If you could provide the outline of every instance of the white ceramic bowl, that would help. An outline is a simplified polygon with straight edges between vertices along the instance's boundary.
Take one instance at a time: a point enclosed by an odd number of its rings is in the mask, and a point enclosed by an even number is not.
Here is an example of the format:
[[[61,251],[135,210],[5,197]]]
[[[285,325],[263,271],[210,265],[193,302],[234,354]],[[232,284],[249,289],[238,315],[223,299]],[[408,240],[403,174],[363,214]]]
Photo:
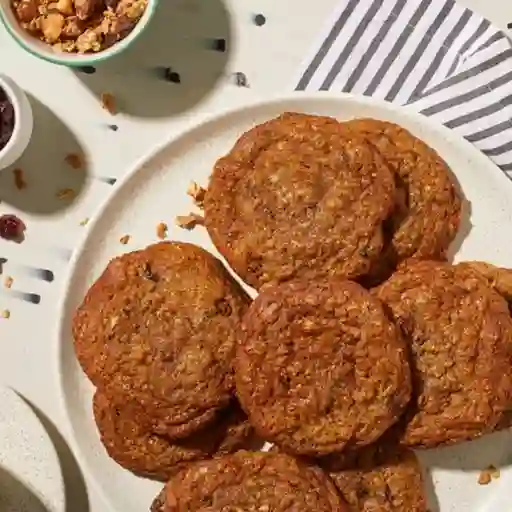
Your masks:
[[[55,64],[64,65],[70,67],[81,67],[97,64],[120,53],[129,47],[142,33],[150,21],[157,7],[159,0],[148,0],[148,4],[144,13],[131,32],[124,38],[110,47],[100,52],[87,54],[82,54],[58,52],[54,51],[51,46],[32,36],[23,29],[17,20],[11,7],[11,0],[0,0],[0,20],[7,30],[20,46],[33,55]]]
[[[28,99],[24,91],[11,79],[4,75],[0,74],[0,86],[13,106],[15,119],[14,122],[14,129],[11,137],[4,148],[0,150],[0,170],[5,168],[11,165],[20,157],[27,147],[31,137],[33,128],[33,118],[32,109]]]

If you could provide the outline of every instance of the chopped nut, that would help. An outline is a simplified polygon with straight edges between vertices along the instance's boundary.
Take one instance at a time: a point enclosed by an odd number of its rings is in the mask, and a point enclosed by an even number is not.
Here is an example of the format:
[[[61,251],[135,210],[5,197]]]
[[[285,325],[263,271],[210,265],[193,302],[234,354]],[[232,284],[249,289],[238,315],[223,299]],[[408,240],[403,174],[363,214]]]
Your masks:
[[[93,29],[86,29],[76,40],[76,46],[78,53],[99,52],[101,49],[101,36]]]
[[[203,208],[204,204],[204,200],[206,192],[206,189],[197,184],[196,182],[192,181],[189,186],[187,193],[189,196],[193,198],[194,202],[199,208]]]
[[[102,93],[101,95],[101,99],[102,107],[106,110],[111,114],[114,115],[117,113],[115,97],[112,94],[108,93]]]
[[[61,35],[65,22],[64,16],[62,14],[54,12],[50,12],[41,19],[41,30],[46,42],[51,43],[57,42]]]
[[[74,13],[73,0],[58,0],[57,4],[56,5],[56,9],[63,14],[68,15],[73,15]]]
[[[79,169],[83,167],[83,160],[81,156],[77,154],[73,153],[70,154],[69,154],[65,157],[65,161],[68,165],[74,169]]]
[[[162,222],[157,225],[156,232],[159,239],[165,239],[167,236],[168,227],[166,223],[165,223]]]
[[[87,225],[90,219],[88,218],[86,218],[84,219],[80,222],[81,227],[82,226],[83,226]]]
[[[101,0],[74,0],[74,7],[76,12],[78,16],[81,20],[86,20],[91,17],[100,6]]]
[[[14,281],[12,277],[8,276],[7,275],[4,281],[4,287],[10,289],[11,288]]]
[[[10,311],[6,309],[2,311],[2,317],[6,319],[9,319],[11,315]]]
[[[72,199],[76,196],[76,192],[72,189],[68,188],[66,188],[59,190],[56,195],[58,199],[63,200]]]
[[[15,185],[18,190],[21,190],[26,188],[27,184],[25,180],[24,179],[24,174],[22,169],[18,168],[17,168],[13,170],[14,180]]]
[[[124,235],[119,239],[120,243],[124,245],[128,244],[128,243],[130,239],[130,235]]]
[[[490,474],[489,470],[484,470],[482,471],[481,472],[478,481],[479,485],[488,485],[491,481],[491,472]]]
[[[188,214],[190,215],[182,216],[176,216],[176,222],[177,226],[181,228],[190,230],[195,228],[198,225],[204,225],[204,218],[200,215],[193,213]]]

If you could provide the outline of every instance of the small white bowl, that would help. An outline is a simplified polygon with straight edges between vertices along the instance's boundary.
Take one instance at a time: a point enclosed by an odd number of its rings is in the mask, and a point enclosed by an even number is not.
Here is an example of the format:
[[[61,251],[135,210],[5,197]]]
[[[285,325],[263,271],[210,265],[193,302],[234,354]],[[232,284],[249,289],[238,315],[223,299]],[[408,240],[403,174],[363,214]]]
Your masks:
[[[33,128],[33,117],[31,105],[24,91],[10,78],[0,73],[0,88],[4,91],[7,98],[14,108],[14,129],[11,137],[4,148],[0,149],[0,170],[9,166],[15,162],[20,157],[27,147],[31,137]]]
[[[11,7],[11,0],[0,0],[0,19],[7,31],[20,46],[33,55],[49,62],[70,67],[81,67],[98,64],[126,50],[143,32],[149,23],[157,7],[159,0],[149,0],[144,13],[132,30],[128,35],[108,48],[96,53],[89,53],[85,54],[57,52],[48,44],[29,34],[19,23]]]

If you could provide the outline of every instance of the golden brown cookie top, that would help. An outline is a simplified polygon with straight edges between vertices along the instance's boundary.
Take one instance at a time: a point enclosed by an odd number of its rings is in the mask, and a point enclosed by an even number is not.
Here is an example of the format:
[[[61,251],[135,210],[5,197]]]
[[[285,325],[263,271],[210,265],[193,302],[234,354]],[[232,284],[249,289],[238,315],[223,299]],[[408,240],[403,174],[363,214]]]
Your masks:
[[[427,504],[421,468],[415,455],[411,450],[393,445],[384,445],[379,443],[361,449],[348,458],[344,455],[338,457],[332,456],[322,465],[329,475],[351,508],[351,510],[369,512],[427,512]]]
[[[385,302],[410,345],[414,392],[416,396],[409,409],[403,442],[408,445],[430,447],[464,441],[493,430],[503,416],[512,395],[512,381],[510,373],[510,350],[512,346],[512,322],[506,301],[479,276],[469,269],[442,263],[424,261],[406,264],[374,293]]]
[[[319,468],[307,466],[287,455],[243,451],[222,458],[193,464],[171,478],[165,489],[165,505],[159,509],[163,512],[233,512],[237,511],[252,512],[268,511],[277,512],[348,512],[348,508],[331,481]]]
[[[97,386],[107,388],[111,396],[120,396],[135,410],[139,407],[152,421],[152,430],[175,437],[183,437],[213,419],[217,410],[230,403],[233,386],[232,377],[232,365],[239,321],[249,304],[248,297],[216,258],[203,249],[190,244],[174,242],[165,242],[123,255],[111,261],[104,272],[91,288],[75,314],[73,326],[76,354],[86,373]]]
[[[457,233],[461,219],[462,201],[457,189],[456,179],[446,163],[437,152],[404,128],[389,122],[372,119],[356,119],[345,123],[345,127],[364,137],[376,147],[382,157],[394,171],[398,194],[394,210],[386,225],[386,242],[383,254],[373,271],[377,279],[382,276],[387,277],[400,262],[408,258],[427,259],[442,259]]]
[[[134,416],[121,405],[114,404],[102,391],[96,391],[93,401],[93,411],[102,442],[109,455],[120,465],[136,474],[166,481],[188,462],[207,459],[233,452],[245,445],[252,433],[252,428],[249,424],[245,415],[235,403],[217,416],[213,424],[183,440],[172,440],[165,436],[154,434],[149,429],[148,417]]]
[[[398,330],[387,315],[380,302],[361,286],[351,281],[298,281],[266,287],[252,304],[243,321],[244,332],[243,341],[238,346],[235,367],[236,389],[242,405],[258,433],[266,439],[275,442],[289,452],[307,455],[321,455],[373,442],[397,421],[410,399],[411,387],[407,348]]]
[[[216,162],[205,199],[205,224],[214,243],[237,273],[256,289],[267,283],[274,283],[296,278],[307,279],[325,277],[355,278],[366,273],[381,252],[383,242],[382,225],[394,207],[395,191],[393,175],[378,152],[361,137],[343,129],[343,125],[333,118],[292,113],[287,113],[250,130],[241,137],[230,153]]]

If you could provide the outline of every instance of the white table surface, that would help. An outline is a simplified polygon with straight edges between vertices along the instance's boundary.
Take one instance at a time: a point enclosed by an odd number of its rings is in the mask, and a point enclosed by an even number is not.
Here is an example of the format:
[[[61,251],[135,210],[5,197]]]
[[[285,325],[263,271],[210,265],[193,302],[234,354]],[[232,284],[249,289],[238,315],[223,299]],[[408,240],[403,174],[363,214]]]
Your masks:
[[[66,483],[69,512],[106,512],[108,508],[95,492],[93,483],[85,482],[65,441],[67,434],[57,390],[55,336],[56,308],[69,257],[83,231],[80,221],[92,215],[100,202],[112,188],[100,178],[120,178],[131,164],[170,134],[201,116],[242,102],[250,96],[286,91],[337,0],[163,0],[170,17],[161,17],[148,37],[118,62],[104,65],[93,75],[84,75],[37,60],[17,47],[4,30],[0,28],[0,72],[11,76],[30,94],[35,116],[35,133],[27,153],[17,165],[24,170],[28,184],[25,191],[16,191],[10,171],[0,175],[0,213],[18,213],[27,225],[26,241],[19,245],[0,241],[0,257],[8,259],[2,274],[14,277],[12,291],[0,286],[0,310],[9,309],[10,319],[0,318],[0,380],[21,392],[38,410],[60,451]],[[463,0],[462,3],[486,16],[503,29],[512,18],[512,3],[495,0]],[[123,113],[113,117],[103,110],[97,96],[103,92],[115,94]],[[62,160],[70,152],[81,152],[87,156],[87,173],[70,169]],[[159,80],[155,69],[159,66],[170,66],[182,75],[182,84],[173,84]],[[227,38],[229,51],[220,54],[208,48],[209,38]],[[56,200],[56,190],[68,187],[81,191],[75,201]],[[30,275],[28,267],[48,269],[54,273],[55,281],[47,282]],[[41,303],[37,305],[15,298],[15,290],[41,295]],[[250,89],[234,86],[231,73],[241,71],[247,75]],[[255,13],[263,13],[268,21],[259,28],[251,20]],[[108,124],[118,124],[119,131],[110,130]]]

